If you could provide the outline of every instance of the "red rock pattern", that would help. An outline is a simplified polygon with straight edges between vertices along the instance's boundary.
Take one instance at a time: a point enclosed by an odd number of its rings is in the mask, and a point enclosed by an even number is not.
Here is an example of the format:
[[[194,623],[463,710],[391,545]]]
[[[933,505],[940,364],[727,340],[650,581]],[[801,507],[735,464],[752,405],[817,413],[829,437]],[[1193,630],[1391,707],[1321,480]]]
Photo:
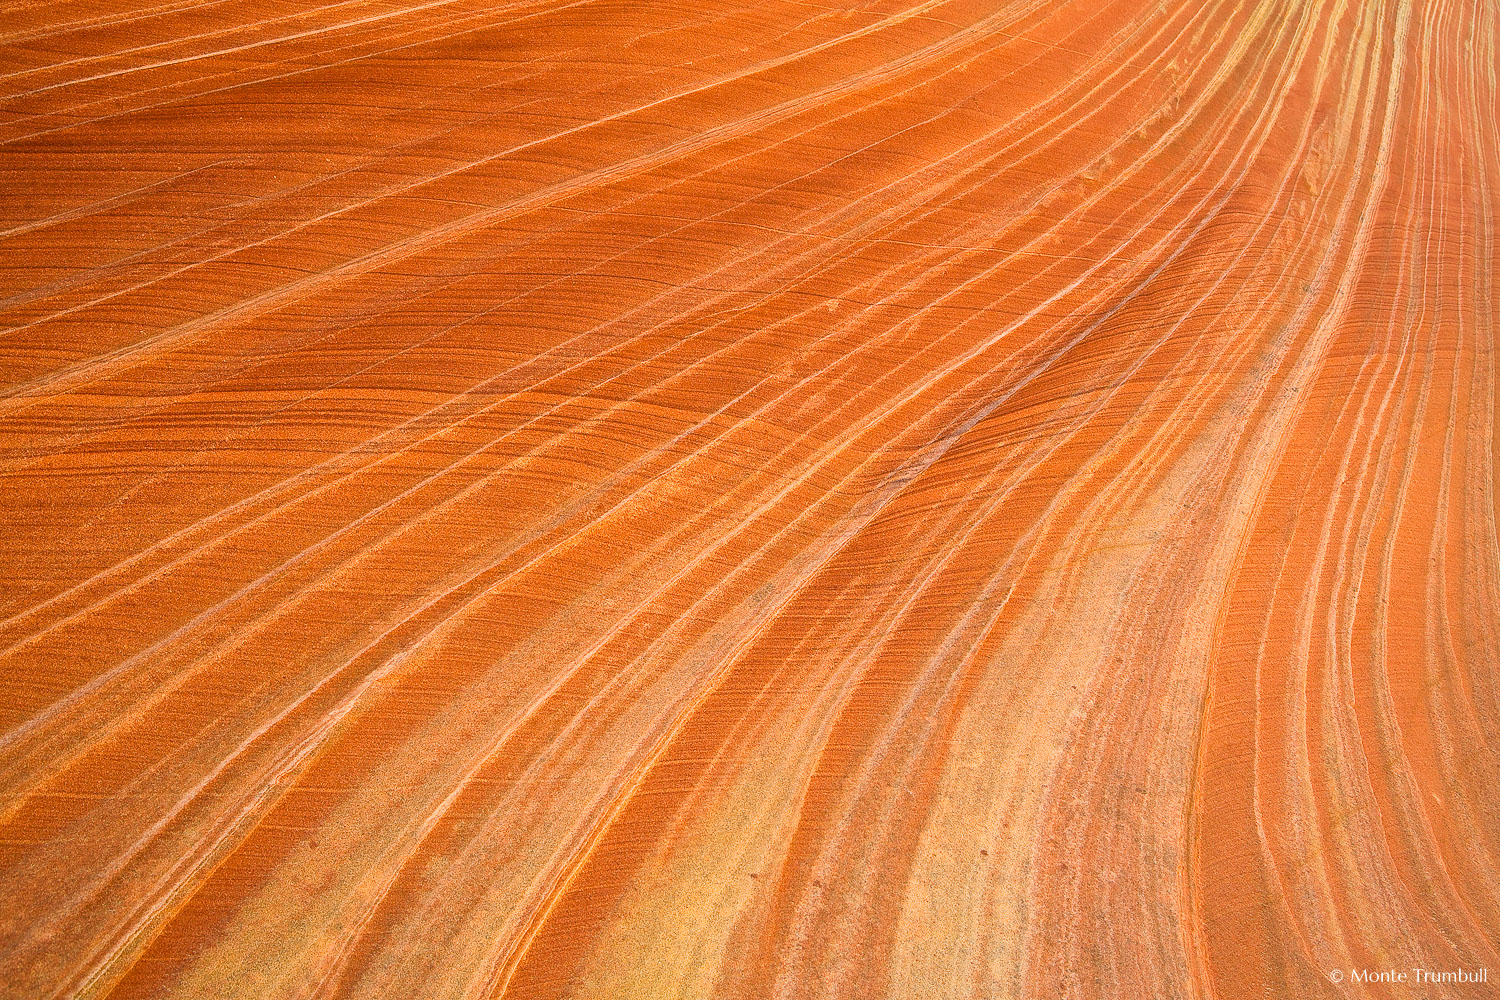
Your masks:
[[[1500,577],[1496,488],[1497,5],[1491,0],[876,0],[872,3],[396,0],[8,0],[0,35],[0,994],[12,997],[745,998],[1497,996],[1493,982],[1417,982],[1412,969],[1500,977]]]

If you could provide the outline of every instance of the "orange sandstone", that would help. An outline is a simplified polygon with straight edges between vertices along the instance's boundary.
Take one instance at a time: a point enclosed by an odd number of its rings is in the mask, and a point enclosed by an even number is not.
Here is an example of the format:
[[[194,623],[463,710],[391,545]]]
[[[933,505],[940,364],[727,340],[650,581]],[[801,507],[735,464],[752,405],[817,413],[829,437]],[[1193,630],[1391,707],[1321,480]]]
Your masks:
[[[0,989],[5,997],[859,998],[868,997],[1491,997],[1500,965],[1500,564],[1496,491],[1497,5],[1486,1],[882,0],[871,5],[577,1],[10,2],[0,21]]]

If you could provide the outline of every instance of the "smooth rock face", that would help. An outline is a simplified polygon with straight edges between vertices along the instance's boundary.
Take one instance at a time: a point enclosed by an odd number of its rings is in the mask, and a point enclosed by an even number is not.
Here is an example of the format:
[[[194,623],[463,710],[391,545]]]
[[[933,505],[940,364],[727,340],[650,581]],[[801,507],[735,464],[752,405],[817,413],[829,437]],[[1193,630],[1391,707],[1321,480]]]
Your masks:
[[[1492,0],[875,0],[869,4],[612,0],[7,0],[0,26],[0,996],[20,998],[1115,998],[1494,997],[1500,994],[1500,557],[1496,523],[1500,7]]]

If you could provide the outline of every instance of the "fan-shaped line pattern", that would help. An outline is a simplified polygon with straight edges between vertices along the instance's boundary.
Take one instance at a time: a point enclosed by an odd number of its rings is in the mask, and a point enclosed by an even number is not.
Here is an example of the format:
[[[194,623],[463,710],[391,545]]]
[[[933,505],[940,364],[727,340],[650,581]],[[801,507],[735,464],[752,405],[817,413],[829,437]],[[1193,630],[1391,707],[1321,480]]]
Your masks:
[[[0,984],[14,997],[1195,997],[1490,996],[1491,983],[1361,983],[1357,969],[1500,970],[1500,558],[1496,490],[1497,18],[1491,0],[889,0],[870,3],[400,0],[11,3],[0,10]]]

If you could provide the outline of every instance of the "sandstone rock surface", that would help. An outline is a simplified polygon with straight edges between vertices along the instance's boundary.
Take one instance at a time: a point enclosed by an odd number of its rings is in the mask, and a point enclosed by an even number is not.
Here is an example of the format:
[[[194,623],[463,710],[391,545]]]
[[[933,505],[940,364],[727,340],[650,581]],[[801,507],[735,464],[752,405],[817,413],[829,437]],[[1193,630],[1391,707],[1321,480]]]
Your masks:
[[[670,0],[45,0],[4,0],[0,51],[0,996],[23,998],[1176,998],[1495,997],[1500,974],[1500,572],[1495,481],[1500,8],[1491,0]],[[1491,983],[1363,982],[1362,971],[1487,969]]]

